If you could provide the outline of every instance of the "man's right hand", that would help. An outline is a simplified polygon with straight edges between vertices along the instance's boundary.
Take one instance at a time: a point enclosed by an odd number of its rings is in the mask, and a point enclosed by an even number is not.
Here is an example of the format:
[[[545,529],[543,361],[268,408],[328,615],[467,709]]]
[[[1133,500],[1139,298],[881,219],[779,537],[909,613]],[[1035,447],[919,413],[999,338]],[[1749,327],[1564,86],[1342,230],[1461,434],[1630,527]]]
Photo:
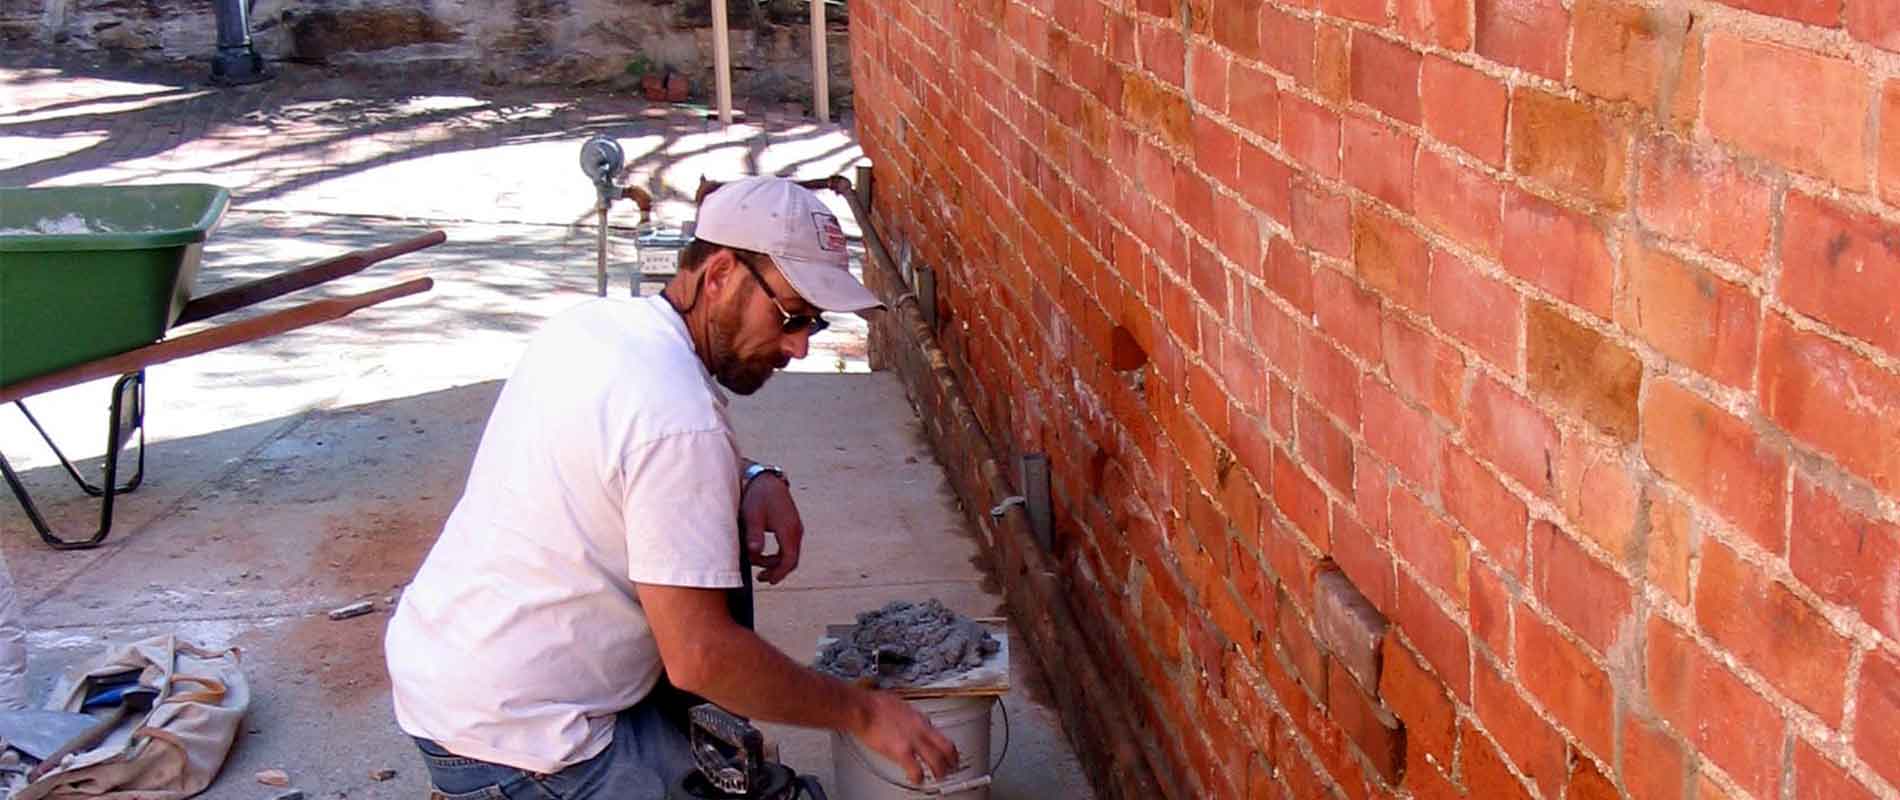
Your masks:
[[[959,755],[955,745],[932,725],[928,718],[907,702],[893,694],[867,690],[862,693],[864,710],[862,725],[849,732],[867,747],[905,769],[911,786],[921,785],[925,778],[923,770],[927,766],[933,779],[941,779],[956,771]]]

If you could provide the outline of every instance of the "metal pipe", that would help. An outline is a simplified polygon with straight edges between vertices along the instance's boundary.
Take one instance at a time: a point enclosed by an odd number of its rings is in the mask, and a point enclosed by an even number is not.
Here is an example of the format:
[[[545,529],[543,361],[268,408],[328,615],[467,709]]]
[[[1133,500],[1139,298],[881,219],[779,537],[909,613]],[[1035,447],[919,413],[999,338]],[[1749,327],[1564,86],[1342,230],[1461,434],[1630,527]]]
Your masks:
[[[266,69],[262,58],[255,50],[249,34],[247,0],[214,0],[213,4],[217,30],[217,50],[212,62],[212,79],[215,84],[230,85],[256,83],[272,77]]]
[[[717,109],[720,122],[729,126],[732,122],[731,83],[730,71],[731,61],[727,9],[726,0],[711,0],[714,34],[715,78]]]
[[[819,122],[830,122],[828,80],[828,72],[825,0],[810,0],[811,8],[810,12],[812,60],[814,95],[814,109]]]
[[[598,208],[597,272],[597,296],[606,297],[608,289],[608,260],[607,256],[608,244],[608,206],[603,203]]]

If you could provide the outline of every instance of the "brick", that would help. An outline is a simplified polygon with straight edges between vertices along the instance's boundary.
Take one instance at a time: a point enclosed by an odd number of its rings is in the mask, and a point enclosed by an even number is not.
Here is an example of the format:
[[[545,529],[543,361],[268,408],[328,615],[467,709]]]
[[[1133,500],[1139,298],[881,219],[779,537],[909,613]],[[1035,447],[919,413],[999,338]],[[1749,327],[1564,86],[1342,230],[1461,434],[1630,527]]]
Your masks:
[[[1453,347],[1422,329],[1402,320],[1398,315],[1388,314],[1381,320],[1383,357],[1386,374],[1398,391],[1413,403],[1424,406],[1446,420],[1458,419],[1465,367],[1463,355]]]
[[[1900,495],[1900,449],[1890,445],[1900,439],[1900,378],[1846,349],[1815,334],[1798,331],[1777,315],[1770,315],[1765,329],[1761,353],[1760,398],[1764,414],[1793,436],[1831,456],[1890,495]]]
[[[1238,185],[1237,172],[1239,142],[1233,131],[1211,118],[1197,115],[1191,121],[1190,128],[1193,141],[1192,151],[1195,166],[1208,176],[1230,186]],[[1192,208],[1179,209],[1185,218],[1197,211]],[[1187,199],[1177,190],[1177,203],[1181,203]],[[1200,219],[1188,218],[1189,224],[1198,224]],[[1177,184],[1181,173],[1177,172]]]
[[[1326,549],[1329,541],[1328,500],[1319,485],[1306,476],[1297,463],[1277,452],[1273,468],[1272,494],[1275,506],[1297,529],[1322,550]]]
[[[1258,7],[1245,5],[1223,5],[1218,12],[1208,16],[1214,40],[1240,58],[1256,61],[1260,56]]]
[[[1474,712],[1485,727],[1496,735],[1504,752],[1517,767],[1549,796],[1553,796],[1564,780],[1566,768],[1566,745],[1561,735],[1520,697],[1513,681],[1501,675],[1488,663],[1475,667]]]
[[[1849,334],[1900,355],[1900,294],[1892,290],[1900,280],[1900,226],[1889,224],[1872,215],[1850,211],[1796,191],[1786,198],[1781,253],[1782,272],[1777,291],[1793,308],[1827,322]]]
[[[1513,93],[1510,132],[1513,170],[1613,210],[1622,208],[1626,198],[1624,187],[1631,137],[1627,129],[1610,118],[1600,114],[1588,104],[1534,89],[1520,88]]]
[[[1432,44],[1450,51],[1462,51],[1470,49],[1472,42],[1472,0],[1396,0],[1397,29],[1406,38],[1413,41]]]
[[[1835,29],[1841,26],[1842,0],[1719,0],[1729,5],[1762,14],[1775,16]]]
[[[1343,176],[1349,184],[1403,211],[1409,211],[1413,206],[1413,169],[1417,140],[1402,132],[1387,127],[1381,122],[1352,115],[1346,119],[1343,128]]]
[[[1788,559],[1794,575],[1826,601],[1857,609],[1862,619],[1891,638],[1900,639],[1900,579],[1900,525],[1873,519],[1848,505],[1832,493],[1798,473],[1794,484],[1792,517],[1796,522]]]
[[[1443,458],[1444,469],[1443,502],[1449,514],[1458,521],[1498,564],[1512,575],[1522,575],[1525,561],[1525,536],[1528,514],[1525,504],[1508,490],[1481,464],[1461,449],[1447,444]]]
[[[1805,739],[1797,738],[1793,765],[1794,781],[1794,799],[1801,800],[1871,800],[1876,796],[1848,775],[1844,770],[1824,757]]]
[[[1640,491],[1620,452],[1610,449],[1584,437],[1571,437],[1565,441],[1558,471],[1562,508],[1577,530],[1624,563],[1638,563],[1641,559],[1640,545],[1636,536]]]
[[[1301,403],[1298,410],[1299,451],[1302,458],[1329,484],[1342,494],[1351,492],[1354,468],[1353,455],[1353,442],[1347,434],[1336,426],[1320,411],[1308,403]]]
[[[1304,18],[1267,6],[1260,10],[1261,39],[1263,51],[1263,59],[1269,66],[1300,84],[1311,85],[1313,77],[1316,37],[1315,23],[1310,18]]]
[[[1643,408],[1643,449],[1649,464],[1729,521],[1770,552],[1783,553],[1783,520],[1781,490],[1787,467],[1786,457],[1778,448],[1764,441],[1745,423],[1674,383],[1656,380],[1647,392]]]
[[[1465,423],[1467,442],[1478,456],[1490,461],[1504,473],[1538,494],[1549,496],[1553,487],[1555,466],[1561,443],[1557,429],[1551,421],[1521,396],[1489,377],[1477,379],[1472,390]]]
[[[1177,88],[1184,84],[1186,56],[1185,41],[1171,26],[1144,23],[1139,26],[1138,41],[1141,66],[1154,74],[1158,81]]]
[[[1745,173],[1718,150],[1697,148],[1666,135],[1647,138],[1638,147],[1637,215],[1646,226],[1670,238],[1692,242],[1699,247],[1757,273],[1761,271],[1769,254],[1771,227],[1771,189],[1761,180]]]
[[[1642,720],[1632,713],[1625,713],[1623,717],[1621,742],[1622,752],[1622,782],[1632,795],[1650,800],[1683,800],[1687,787],[1686,758],[1681,745],[1651,723]]]
[[[1854,724],[1855,751],[1872,770],[1890,783],[1900,784],[1900,726],[1893,725],[1893,721],[1900,718],[1900,660],[1882,650],[1876,649],[1869,652],[1861,667],[1857,712]]]
[[[1501,663],[1510,661],[1513,653],[1512,621],[1515,603],[1501,576],[1489,566],[1480,563],[1473,565],[1470,571],[1471,597],[1468,619],[1475,644],[1487,647]]]
[[[1394,491],[1390,536],[1394,553],[1405,560],[1435,588],[1449,597],[1456,608],[1462,610],[1468,606],[1470,561],[1468,540],[1435,512],[1427,507],[1408,491]]]
[[[1268,141],[1278,141],[1280,137],[1280,93],[1277,81],[1269,74],[1237,62],[1230,62],[1226,83],[1230,99],[1227,114],[1244,129]]]
[[[1703,68],[1706,49],[1706,36],[1703,31],[1692,28],[1683,44],[1683,54],[1677,63],[1673,82],[1665,79],[1662,101],[1663,110],[1662,121],[1669,131],[1681,136],[1695,135],[1702,108]]]
[[[1337,114],[1323,107],[1294,96],[1282,96],[1282,141],[1289,155],[1315,173],[1328,177],[1338,177],[1340,172],[1341,120]]]
[[[1868,117],[1873,89],[1867,72],[1854,63],[1780,45],[1742,39],[1717,32],[1709,36],[1705,83],[1706,101],[1705,120],[1709,131],[1717,138],[1749,152],[1850,189],[1865,190],[1870,185],[1866,165]]]
[[[1360,30],[1352,34],[1350,64],[1350,95],[1353,100],[1366,104],[1396,119],[1415,125],[1421,123],[1420,79],[1421,59],[1420,53],[1403,45]]]
[[[1646,682],[1652,706],[1700,752],[1733,777],[1743,788],[1758,797],[1773,797],[1778,776],[1785,724],[1773,707],[1671,624],[1652,616],[1647,625]]]
[[[1891,6],[1876,0],[1849,0],[1846,9],[1846,28],[1853,37],[1885,50],[1900,52],[1900,17]]]
[[[1515,800],[1532,797],[1530,791],[1509,771],[1504,758],[1494,746],[1473,728],[1468,725],[1461,725],[1461,751],[1464,755],[1463,779],[1471,797],[1501,800]]]
[[[1900,80],[1891,80],[1886,83],[1881,95],[1879,115],[1880,119],[1878,155],[1878,183],[1881,197],[1891,204],[1900,204]]]
[[[1760,303],[1746,288],[1726,281],[1629,236],[1623,248],[1628,303],[1619,312],[1619,322],[1668,357],[1726,385],[1745,390],[1753,386]]]
[[[1465,631],[1408,575],[1401,573],[1398,580],[1396,610],[1393,621],[1433,670],[1448,690],[1460,701],[1469,703],[1471,699],[1470,643]]]
[[[1337,569],[1323,571],[1315,577],[1315,623],[1322,641],[1342,669],[1337,670],[1368,691],[1376,691],[1380,680],[1383,643],[1388,621],[1343,573]]]
[[[1354,510],[1375,538],[1384,539],[1389,525],[1388,495],[1390,479],[1384,467],[1374,460],[1369,449],[1360,451],[1356,457],[1357,463],[1369,465],[1355,472]],[[1389,607],[1382,604],[1381,608],[1389,613]]]
[[[1378,690],[1380,701],[1395,713],[1406,727],[1408,748],[1422,751],[1448,767],[1451,763],[1455,715],[1451,701],[1444,688],[1435,677],[1425,672],[1415,655],[1401,644],[1393,633],[1388,633],[1384,648],[1386,656]]]
[[[1332,517],[1332,556],[1340,568],[1380,614],[1389,616],[1393,607],[1393,569],[1390,557],[1379,545],[1371,531],[1341,509],[1335,508]]]
[[[1432,252],[1429,291],[1430,313],[1435,324],[1487,360],[1511,373],[1517,372],[1519,339],[1521,334],[1522,298],[1509,286],[1481,273],[1460,258],[1441,250]]]
[[[1648,9],[1618,0],[1580,0],[1574,11],[1572,82],[1581,90],[1608,100],[1630,102],[1653,115],[1658,111],[1669,66],[1679,59],[1692,17],[1683,9]]]
[[[1593,754],[1603,758],[1612,754],[1614,693],[1607,674],[1588,655],[1532,614],[1520,614],[1516,622],[1517,672],[1523,684],[1561,726],[1570,732]]]
[[[1503,167],[1509,93],[1503,83],[1472,68],[1432,54],[1424,58],[1420,81],[1424,126],[1431,135],[1493,166]],[[1400,0],[1401,4],[1427,0]]]
[[[1348,29],[1341,25],[1321,23],[1316,28],[1314,71],[1310,87],[1323,98],[1334,103],[1344,104],[1350,94],[1350,38]]]
[[[1387,783],[1396,783],[1404,763],[1406,738],[1404,728],[1395,715],[1378,705],[1372,697],[1342,669],[1335,668],[1329,677],[1327,700],[1329,708],[1345,736],[1364,754],[1376,773]]]
[[[1547,521],[1539,521],[1533,528],[1533,563],[1537,569],[1533,585],[1536,594],[1556,619],[1572,629],[1580,639],[1600,653],[1608,653],[1622,631],[1633,604],[1633,590],[1628,580],[1586,552],[1579,543]],[[1599,753],[1608,758],[1607,750]]]
[[[1418,154],[1414,191],[1419,219],[1427,225],[1457,240],[1462,245],[1483,254],[1495,256],[1501,249],[1501,219],[1500,210],[1502,185],[1484,174],[1467,168],[1430,150]]]
[[[1782,584],[1771,579],[1725,546],[1713,544],[1703,549],[1695,599],[1697,620],[1710,637],[1764,676],[1781,691],[1831,725],[1840,723],[1845,689],[1843,678],[1852,647],[1821,615]]]
[[[1525,192],[1513,190],[1505,197],[1502,218],[1504,243],[1502,263],[1509,272],[1606,320],[1612,315],[1613,263],[1605,233],[1590,219]]]
[[[1384,25],[1387,21],[1386,0],[1319,0],[1319,7],[1326,15],[1346,18],[1375,25]]]
[[[1356,270],[1364,281],[1394,303],[1417,310],[1427,308],[1431,257],[1425,240],[1402,225],[1397,218],[1369,204],[1358,204],[1352,207],[1351,249]]]
[[[1553,399],[1556,403],[1625,443],[1635,440],[1637,433],[1638,396],[1644,372],[1642,364],[1630,350],[1593,329],[1569,319],[1555,306],[1533,302],[1526,310],[1526,360],[1528,383],[1532,390]]]
[[[1293,168],[1262,149],[1250,143],[1241,143],[1238,154],[1239,188],[1242,197],[1251,205],[1284,225],[1291,225]]]
[[[1275,644],[1280,648],[1297,675],[1311,693],[1323,698],[1327,684],[1326,677],[1330,664],[1308,624],[1298,611],[1296,604],[1283,589],[1279,596],[1276,628],[1279,634]]]
[[[1189,97],[1199,106],[1228,114],[1228,73],[1231,61],[1219,51],[1209,47],[1196,45],[1189,53],[1188,82]]]
[[[1192,146],[1189,110],[1185,98],[1168,90],[1164,86],[1133,71],[1123,73],[1123,111],[1133,123],[1160,136],[1172,146],[1185,149]]]
[[[1266,283],[1269,289],[1304,314],[1309,315],[1314,312],[1314,272],[1308,258],[1284,238],[1277,237],[1269,243],[1268,251]]]
[[[1364,408],[1362,433],[1369,448],[1381,459],[1395,467],[1406,480],[1429,491],[1437,487],[1442,435],[1429,416],[1412,408],[1383,383],[1368,376],[1360,390]]]
[[[1291,213],[1294,235],[1301,242],[1335,258],[1349,258],[1351,245],[1351,203],[1347,197],[1317,184],[1302,181],[1294,185]]]
[[[1651,491],[1647,513],[1649,531],[1646,541],[1647,577],[1651,583],[1664,591],[1677,602],[1687,606],[1690,602],[1689,581],[1690,561],[1697,548],[1696,533],[1692,512],[1687,506],[1671,498]]]
[[[1375,362],[1381,359],[1380,305],[1379,296],[1362,288],[1345,274],[1329,269],[1317,270],[1315,278],[1315,316],[1321,330],[1364,359]]]
[[[1478,54],[1507,65],[1519,67],[1549,79],[1561,81],[1564,77],[1570,26],[1569,13],[1559,0],[1475,0],[1476,33],[1475,42]]]

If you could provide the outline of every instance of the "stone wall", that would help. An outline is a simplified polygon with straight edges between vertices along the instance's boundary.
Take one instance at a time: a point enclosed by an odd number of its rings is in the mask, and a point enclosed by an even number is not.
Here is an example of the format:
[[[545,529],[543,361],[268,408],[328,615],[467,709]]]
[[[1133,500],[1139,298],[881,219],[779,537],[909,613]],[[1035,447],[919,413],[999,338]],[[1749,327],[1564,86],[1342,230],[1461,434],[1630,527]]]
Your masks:
[[[1089,663],[1092,679],[1051,670],[1073,732],[1134,730],[1102,775],[1105,794],[1179,798],[1900,798],[1900,3],[1869,0],[860,0],[853,27],[859,138],[874,164],[878,233],[935,278],[934,329],[944,363],[1001,463],[1030,450],[1048,454],[1056,503],[1054,546],[1000,573],[1019,619],[1037,623],[1058,611],[1084,634],[1052,655]]]
[[[711,98],[713,60],[710,5],[703,0],[253,0],[251,25],[256,48],[268,59],[395,70],[424,69],[471,74],[491,83],[635,83],[641,70],[676,70],[690,77],[696,98]],[[215,21],[210,0],[0,0],[0,40],[15,46],[55,46],[79,50],[111,50],[159,60],[208,60],[215,48]],[[782,0],[759,6],[751,0],[730,0],[735,95],[761,100],[810,100],[808,4]],[[833,102],[847,104],[850,93],[848,33],[844,6],[830,6],[828,38]]]

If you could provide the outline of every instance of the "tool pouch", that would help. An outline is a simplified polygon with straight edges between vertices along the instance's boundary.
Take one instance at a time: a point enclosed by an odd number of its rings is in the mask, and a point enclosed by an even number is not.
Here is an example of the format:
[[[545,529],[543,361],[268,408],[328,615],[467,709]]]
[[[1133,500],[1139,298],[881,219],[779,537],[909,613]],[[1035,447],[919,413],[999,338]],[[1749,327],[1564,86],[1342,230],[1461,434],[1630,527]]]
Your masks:
[[[181,800],[203,791],[214,779],[234,743],[251,699],[236,650],[207,651],[165,634],[121,647],[69,674],[54,691],[47,709],[79,713],[101,681],[136,674],[136,686],[157,691],[149,710],[133,710],[101,718],[114,720],[105,730],[91,731],[88,744],[45,766],[37,780],[14,786],[0,785],[0,798],[15,800]]]

